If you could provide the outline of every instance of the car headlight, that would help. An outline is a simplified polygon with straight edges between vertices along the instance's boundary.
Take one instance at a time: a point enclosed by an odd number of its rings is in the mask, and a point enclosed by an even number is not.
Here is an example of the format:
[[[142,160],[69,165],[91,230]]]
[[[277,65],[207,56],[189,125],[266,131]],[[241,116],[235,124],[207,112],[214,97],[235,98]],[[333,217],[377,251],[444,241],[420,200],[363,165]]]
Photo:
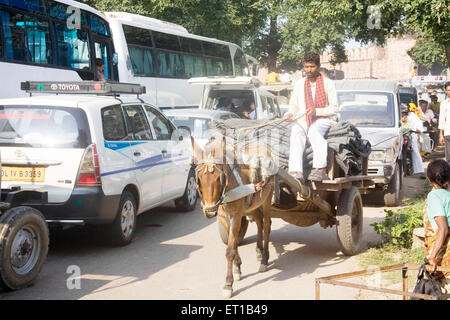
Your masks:
[[[381,150],[374,150],[370,153],[369,158],[369,160],[374,161],[381,161],[386,163],[390,163],[394,161],[395,160],[394,157],[395,155],[394,148],[387,148],[389,149]]]
[[[369,160],[374,161],[384,161],[385,159],[385,152],[382,150],[372,150],[372,151],[369,156]]]
[[[395,153],[394,148],[388,148],[386,151],[385,162],[387,163],[391,163],[395,161]]]

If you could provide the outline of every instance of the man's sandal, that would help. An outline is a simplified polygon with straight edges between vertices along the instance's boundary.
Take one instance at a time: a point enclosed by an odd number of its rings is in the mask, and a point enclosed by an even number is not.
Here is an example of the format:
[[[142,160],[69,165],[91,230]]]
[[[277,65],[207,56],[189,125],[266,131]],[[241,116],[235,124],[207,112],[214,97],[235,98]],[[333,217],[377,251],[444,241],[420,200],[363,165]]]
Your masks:
[[[302,183],[306,182],[304,180],[303,173],[299,172],[289,172],[289,176],[290,175],[301,182]]]
[[[328,180],[328,176],[322,171],[318,169],[313,169],[315,170],[311,171],[310,175],[308,176],[308,180],[315,181],[319,181]]]

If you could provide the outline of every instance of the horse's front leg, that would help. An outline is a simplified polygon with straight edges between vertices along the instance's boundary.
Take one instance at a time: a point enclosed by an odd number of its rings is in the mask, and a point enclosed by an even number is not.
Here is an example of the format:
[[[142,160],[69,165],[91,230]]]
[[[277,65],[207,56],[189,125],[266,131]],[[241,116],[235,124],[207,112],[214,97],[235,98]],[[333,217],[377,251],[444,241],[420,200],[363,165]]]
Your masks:
[[[263,242],[263,219],[262,212],[258,209],[254,211],[254,216],[257,227],[257,234],[256,249],[256,253],[257,261],[261,261],[262,260]]]
[[[268,205],[264,204],[262,209],[263,213],[263,236],[264,234],[263,249],[262,258],[260,266],[259,272],[263,272],[267,271],[268,267],[269,253],[269,242],[271,229],[271,225],[270,206],[270,202]]]
[[[237,240],[238,234],[240,230],[241,224],[241,216],[231,218],[231,223],[226,252],[227,266],[227,272],[225,285],[222,293],[224,298],[231,298],[233,290],[232,287],[234,279],[233,276],[233,263],[237,254]]]

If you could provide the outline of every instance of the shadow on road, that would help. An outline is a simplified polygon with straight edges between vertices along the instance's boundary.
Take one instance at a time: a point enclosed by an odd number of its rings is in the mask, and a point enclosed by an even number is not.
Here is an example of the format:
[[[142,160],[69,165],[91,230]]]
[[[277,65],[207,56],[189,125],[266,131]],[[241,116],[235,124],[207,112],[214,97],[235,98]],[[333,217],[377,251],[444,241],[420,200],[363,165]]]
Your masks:
[[[157,272],[171,265],[188,258],[191,253],[202,248],[203,246],[166,244],[164,242],[198,231],[215,222],[198,216],[202,214],[200,210],[185,213],[177,212],[173,204],[169,203],[161,207],[153,209],[139,216],[137,222],[137,230],[136,235],[132,243],[124,247],[115,247],[107,244],[100,238],[97,227],[78,227],[63,231],[52,231],[50,237],[50,246],[47,260],[34,285],[28,288],[14,292],[1,292],[0,299],[78,299],[92,293],[118,287],[145,279]],[[67,272],[69,266],[78,266],[81,272],[81,288],[70,290],[67,286],[67,282],[76,283],[68,278],[73,274]]]

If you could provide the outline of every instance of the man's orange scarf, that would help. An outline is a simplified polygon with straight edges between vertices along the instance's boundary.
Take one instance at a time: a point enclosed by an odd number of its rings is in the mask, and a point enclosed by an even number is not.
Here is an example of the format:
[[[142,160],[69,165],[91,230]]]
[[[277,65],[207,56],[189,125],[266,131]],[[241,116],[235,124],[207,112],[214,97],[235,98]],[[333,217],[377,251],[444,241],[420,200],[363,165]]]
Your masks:
[[[316,108],[325,108],[327,100],[324,87],[324,81],[323,77],[320,73],[316,79],[315,99],[313,101],[312,94],[311,85],[308,79],[305,80],[304,90],[306,110],[307,112],[311,109]],[[317,116],[313,117],[306,116],[306,119],[308,127],[317,120]]]

